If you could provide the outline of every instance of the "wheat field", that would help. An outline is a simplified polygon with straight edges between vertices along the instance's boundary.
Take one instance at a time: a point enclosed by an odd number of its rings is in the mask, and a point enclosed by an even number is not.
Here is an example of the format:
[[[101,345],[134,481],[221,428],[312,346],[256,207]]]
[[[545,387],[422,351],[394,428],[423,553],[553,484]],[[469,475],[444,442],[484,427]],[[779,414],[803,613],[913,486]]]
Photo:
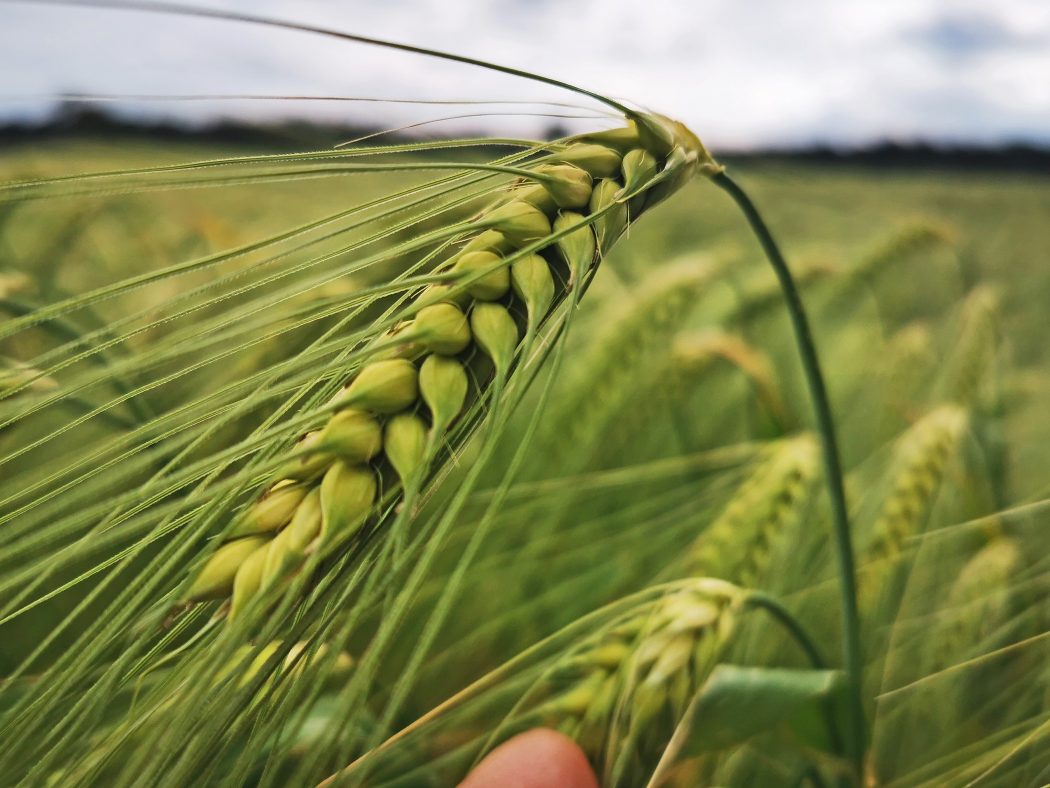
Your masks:
[[[1045,332],[1050,182],[1043,174],[721,160],[753,199],[787,259],[807,314],[831,409],[841,476],[827,464],[828,440],[778,277],[702,145],[681,128],[658,140],[640,125],[562,141],[388,141],[294,155],[274,147],[131,138],[56,139],[0,148],[0,785],[284,785],[455,786],[496,746],[533,727],[554,728],[580,745],[602,786],[695,785],[1035,786],[1050,782],[1050,608],[1046,603],[1050,367]],[[841,525],[848,526],[849,582],[843,580]]]

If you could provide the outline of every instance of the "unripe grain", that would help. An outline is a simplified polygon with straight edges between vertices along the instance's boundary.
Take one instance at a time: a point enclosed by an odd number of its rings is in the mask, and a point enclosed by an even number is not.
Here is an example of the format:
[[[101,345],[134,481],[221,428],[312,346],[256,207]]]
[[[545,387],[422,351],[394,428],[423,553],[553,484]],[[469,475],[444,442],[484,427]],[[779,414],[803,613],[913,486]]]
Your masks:
[[[439,303],[422,308],[415,318],[412,332],[417,341],[430,352],[445,355],[454,355],[466,348],[470,341],[470,334],[467,318],[457,306],[447,303]]]
[[[375,474],[369,466],[340,462],[333,464],[326,474],[320,486],[321,532],[322,539],[327,545],[334,540],[341,540],[355,533],[366,520],[373,506],[377,490],[377,482]]]
[[[350,462],[366,462],[380,450],[382,443],[381,427],[374,417],[362,410],[348,409],[333,415],[326,426],[321,431],[317,446],[327,452]]]
[[[257,595],[263,584],[268,545],[263,545],[254,550],[243,562],[237,571],[234,579],[229,617],[231,621],[235,620],[248,603]]]
[[[392,413],[405,409],[418,398],[417,371],[413,364],[405,359],[387,359],[368,364],[358,372],[353,381],[337,395],[334,401],[348,407],[360,408],[378,413]]]
[[[525,303],[530,326],[535,326],[546,314],[553,300],[555,292],[555,285],[548,263],[539,255],[533,254],[516,261],[511,268],[511,279],[515,294]]]
[[[603,145],[591,143],[574,143],[561,150],[557,151],[556,156],[560,161],[574,165],[584,170],[594,178],[608,178],[618,176],[621,166],[621,156],[616,150]]]
[[[267,539],[263,537],[247,537],[230,542],[218,548],[205,564],[189,590],[186,598],[195,601],[227,596],[232,590],[234,579],[242,563],[258,548],[266,545]]]
[[[512,362],[519,338],[517,326],[509,312],[502,305],[482,302],[475,305],[471,315],[471,328],[478,345],[492,360],[498,372],[505,372]]]
[[[502,233],[514,246],[521,247],[546,237],[551,231],[550,221],[545,213],[530,203],[519,200],[515,200],[494,209],[483,218],[484,223]]]
[[[588,204],[592,188],[592,178],[590,174],[579,167],[569,164],[547,165],[537,168],[537,172],[545,176],[544,184],[558,207],[563,208],[581,208]]]
[[[274,485],[244,513],[238,523],[229,534],[231,538],[245,535],[275,532],[288,523],[297,507],[307,493],[307,486],[285,479]]]
[[[411,413],[403,413],[395,416],[389,420],[385,427],[384,440],[385,454],[406,487],[422,465],[425,456],[428,428],[421,418]]]
[[[484,251],[464,253],[458,260],[454,270],[468,278],[482,271],[489,272],[471,282],[466,288],[467,293],[477,299],[486,301],[497,300],[505,295],[510,285],[510,275],[506,265],[501,265],[501,258],[492,252]]]
[[[575,282],[593,265],[596,249],[596,243],[594,233],[589,226],[584,225],[557,240],[557,247],[568,266],[570,271],[570,284]],[[579,224],[585,219],[582,215],[572,212],[562,212],[554,222],[554,232],[559,232]]]
[[[421,366],[419,383],[422,397],[430,411],[434,431],[439,434],[444,431],[463,408],[468,389],[468,381],[466,372],[462,364],[455,360],[435,354],[426,358]]]

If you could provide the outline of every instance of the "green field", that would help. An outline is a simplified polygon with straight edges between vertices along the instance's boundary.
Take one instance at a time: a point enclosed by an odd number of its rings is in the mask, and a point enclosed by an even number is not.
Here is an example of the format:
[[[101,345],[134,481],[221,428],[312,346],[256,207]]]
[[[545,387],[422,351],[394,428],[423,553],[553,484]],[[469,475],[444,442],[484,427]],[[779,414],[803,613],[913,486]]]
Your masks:
[[[250,167],[135,174],[128,169],[264,153],[187,144],[55,142],[0,151],[0,182],[115,170],[123,176],[58,182],[0,193],[0,307],[20,324],[0,339],[6,373],[0,414],[0,715],[15,737],[0,759],[16,784],[125,784],[151,750],[169,754],[157,785],[199,772],[203,784],[312,784],[366,753],[371,785],[453,785],[484,749],[530,724],[557,726],[593,752],[605,784],[638,785],[677,723],[664,710],[634,728],[626,712],[597,740],[586,719],[534,699],[574,685],[587,649],[609,645],[624,609],[653,603],[653,587],[703,573],[774,595],[804,625],[830,667],[838,666],[841,635],[830,520],[811,407],[786,311],[759,246],[727,196],[700,177],[638,220],[603,262],[576,310],[565,309],[546,360],[521,365],[498,396],[481,403],[433,472],[402,529],[327,560],[326,577],[363,586],[338,604],[339,583],[304,613],[266,614],[255,632],[224,631],[220,601],[177,608],[185,582],[269,475],[253,458],[278,455],[312,424],[294,421],[360,367],[351,351],[402,305],[396,284],[424,252],[442,256],[439,243],[405,251],[441,225],[446,198],[421,190],[433,173],[325,173],[325,177],[237,181]],[[1044,309],[1050,287],[1050,178],[1004,173],[741,162],[729,170],[753,195],[798,277],[826,374],[841,445],[860,586],[870,785],[1038,785],[1050,776],[1046,498],[1050,491],[1050,365]],[[820,714],[841,720],[837,699],[770,673],[783,704],[771,711],[750,696],[689,719],[691,749],[666,785],[817,785],[841,772],[842,755]],[[719,665],[807,670],[800,648],[768,615],[742,611]],[[376,746],[481,678],[483,682],[388,746]],[[279,666],[294,641],[311,644],[296,670]],[[668,679],[668,697],[692,693]],[[289,644],[267,662],[267,643]],[[428,161],[417,153],[377,161]],[[781,462],[800,466],[785,483]],[[304,225],[358,207],[324,225]]]

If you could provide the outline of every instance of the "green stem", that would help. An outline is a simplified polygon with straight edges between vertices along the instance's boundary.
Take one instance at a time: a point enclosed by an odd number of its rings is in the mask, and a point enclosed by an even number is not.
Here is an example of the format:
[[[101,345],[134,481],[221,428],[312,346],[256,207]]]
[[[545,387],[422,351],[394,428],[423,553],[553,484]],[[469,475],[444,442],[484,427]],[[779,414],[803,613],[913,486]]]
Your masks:
[[[813,668],[819,670],[824,670],[827,666],[815,643],[801,624],[783,604],[775,598],[764,593],[755,591],[748,594],[746,604],[751,607],[761,609],[771,616],[788,632],[805,655]],[[822,710],[830,744],[836,755],[842,755],[842,742],[834,723],[834,715],[830,704],[825,703]]]
[[[760,592],[750,592],[747,597],[747,605],[764,610],[780,623],[789,633],[806,656],[814,669],[822,670],[826,669],[827,665],[814,642],[796,618],[775,598]]]
[[[862,661],[854,559],[841,464],[830,404],[817,352],[803,303],[789,268],[772,235],[757,209],[743,189],[723,171],[711,177],[714,183],[728,193],[743,213],[776,274],[787,305],[822,441],[826,478],[833,519],[833,532],[840,579],[841,611],[843,631],[843,660],[847,678],[849,698],[849,718],[847,722],[847,753],[854,762],[858,783],[862,774],[865,733],[863,705],[861,694]]]

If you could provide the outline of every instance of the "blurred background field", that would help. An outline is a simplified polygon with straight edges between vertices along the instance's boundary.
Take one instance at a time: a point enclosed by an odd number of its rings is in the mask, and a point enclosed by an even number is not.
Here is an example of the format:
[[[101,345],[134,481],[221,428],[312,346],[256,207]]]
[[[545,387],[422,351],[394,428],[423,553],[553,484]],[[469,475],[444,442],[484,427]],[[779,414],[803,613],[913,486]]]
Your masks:
[[[900,450],[931,414],[963,402],[968,422],[895,559],[897,592],[866,609],[867,685],[873,729],[873,769],[906,785],[968,779],[1005,756],[1001,785],[1033,783],[1046,767],[1047,628],[1045,503],[1050,463],[1050,372],[1043,303],[1050,288],[1050,177],[1013,170],[836,165],[730,157],[731,172],[752,191],[802,283],[837,414],[861,574],[882,572],[874,547],[884,505],[894,497]],[[544,372],[517,413],[421,592],[355,720],[373,740],[412,722],[458,691],[604,605],[678,576],[778,440],[810,434],[810,406],[779,290],[738,214],[721,193],[700,179],[634,224],[600,269],[569,329],[562,365],[517,474],[506,478],[546,383]],[[69,193],[0,203],[0,307],[15,316],[140,275],[244,248],[214,265],[156,280],[0,340],[7,381],[16,386],[41,358],[56,370],[4,402],[0,450],[21,453],[0,486],[5,501],[48,493],[32,516],[71,516],[78,504],[62,497],[52,470],[76,459],[87,473],[118,457],[121,436],[179,437],[157,428],[188,402],[210,405],[185,426],[217,426],[183,464],[235,443],[271,411],[264,400],[226,423],[225,412],[267,384],[257,382],[289,360],[307,375],[341,375],[340,368],[299,354],[344,317],[357,295],[405,268],[402,256],[356,270],[362,253],[345,249],[413,213],[407,207],[381,217],[379,208],[406,204],[421,173],[375,173],[244,183],[224,170],[212,181],[128,174],[134,168],[268,154],[266,147],[139,138],[127,140],[50,140],[0,151],[0,182],[123,170],[113,189],[77,194],[87,181],[70,181]],[[0,674],[12,671],[61,625],[32,663],[42,668],[60,657],[112,591],[72,618],[71,613],[143,529],[132,521],[83,546],[80,527],[34,535],[10,510],[0,568],[9,603],[50,553],[62,561],[34,592],[45,598],[0,624]],[[820,486],[778,542],[755,542],[771,553],[752,583],[783,598],[832,654],[839,636],[826,507]],[[561,643],[556,639],[521,678],[509,679],[453,720],[438,720],[377,761],[377,768],[428,776],[424,784],[450,784],[436,765],[462,741],[480,740]],[[455,608],[388,727],[367,727],[402,678],[431,611],[494,495],[506,495],[491,532],[466,570]],[[706,772],[732,785],[769,779],[793,757],[760,737]],[[751,625],[730,654],[744,664],[796,664],[799,657],[765,626]],[[323,698],[293,739],[290,763],[336,727]],[[359,228],[337,219],[262,251],[257,241],[374,202]],[[477,455],[470,444],[427,505],[436,516]],[[1007,561],[977,592],[956,587],[1005,544]],[[118,484],[101,484],[81,505],[95,505],[148,477],[149,465]],[[474,161],[487,154],[436,151],[392,160]],[[95,361],[75,357],[80,340],[108,345]],[[426,221],[380,240],[380,248],[413,238]],[[366,648],[373,619],[368,618],[348,651]],[[47,407],[49,395],[78,387],[59,407]],[[126,363],[127,377],[105,373]],[[929,705],[942,709],[931,729]]]

